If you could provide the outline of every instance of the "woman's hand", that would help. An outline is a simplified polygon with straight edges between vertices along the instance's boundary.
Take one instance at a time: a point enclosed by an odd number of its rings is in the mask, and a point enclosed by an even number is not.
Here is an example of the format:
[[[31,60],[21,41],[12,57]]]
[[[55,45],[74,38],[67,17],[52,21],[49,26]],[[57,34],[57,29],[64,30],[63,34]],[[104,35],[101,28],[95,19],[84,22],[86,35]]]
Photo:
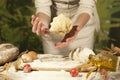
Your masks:
[[[90,19],[90,15],[86,13],[83,13],[79,15],[74,24],[80,25],[78,26],[74,26],[71,31],[67,34],[65,35],[64,39],[60,42],[56,43],[55,47],[56,46],[58,48],[68,45],[70,42],[71,41],[72,41],[80,30],[80,28],[81,30],[83,26],[84,28],[84,26],[88,21]]]
[[[73,26],[73,27],[70,32],[65,35],[62,41],[55,44],[56,48],[60,48],[69,44],[76,36],[80,30],[80,27],[78,26]]]
[[[36,15],[32,15],[31,19],[32,18],[31,23],[34,26],[32,27],[32,32],[37,34],[37,35],[46,35],[48,33],[48,29],[49,27],[48,27],[48,23],[49,23],[49,17],[46,15],[45,14],[40,14],[40,13]],[[46,23],[46,22],[48,22]],[[46,25],[47,24],[47,25]]]

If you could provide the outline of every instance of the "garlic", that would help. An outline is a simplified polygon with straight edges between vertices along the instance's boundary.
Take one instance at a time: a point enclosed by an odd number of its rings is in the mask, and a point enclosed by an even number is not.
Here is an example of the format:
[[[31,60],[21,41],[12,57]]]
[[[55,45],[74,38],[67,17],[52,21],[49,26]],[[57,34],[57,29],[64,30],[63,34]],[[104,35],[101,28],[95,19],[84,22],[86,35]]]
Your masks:
[[[32,62],[33,61],[31,56],[27,54],[23,54],[21,57],[23,61],[23,62],[27,63],[28,62]]]

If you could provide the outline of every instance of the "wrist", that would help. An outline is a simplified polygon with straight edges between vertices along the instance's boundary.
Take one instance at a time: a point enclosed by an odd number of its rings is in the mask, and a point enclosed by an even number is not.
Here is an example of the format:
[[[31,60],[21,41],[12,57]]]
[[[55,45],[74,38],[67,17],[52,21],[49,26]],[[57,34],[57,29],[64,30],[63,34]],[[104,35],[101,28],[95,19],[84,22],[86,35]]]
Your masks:
[[[73,28],[76,28],[79,32],[81,28],[81,26],[80,25],[73,25]]]
[[[77,27],[81,28],[82,27],[78,24],[74,24],[73,27]]]

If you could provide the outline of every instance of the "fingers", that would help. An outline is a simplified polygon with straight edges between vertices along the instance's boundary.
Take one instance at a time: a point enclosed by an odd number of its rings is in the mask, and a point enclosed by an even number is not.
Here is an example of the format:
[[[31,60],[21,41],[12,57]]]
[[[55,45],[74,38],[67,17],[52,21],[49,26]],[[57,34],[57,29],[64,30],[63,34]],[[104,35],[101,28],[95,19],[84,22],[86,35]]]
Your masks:
[[[35,33],[37,29],[38,21],[39,23],[39,18],[34,15],[32,15],[31,18],[31,24],[33,25],[32,30],[33,33]]]
[[[40,21],[39,17],[37,17],[34,15],[32,15],[31,17],[32,21],[31,19],[31,24],[33,25],[32,30],[32,32],[37,34],[38,35],[45,35],[47,33],[46,30],[46,26]],[[47,30],[48,32],[48,29]]]
[[[59,42],[55,44],[56,48],[60,48],[69,44],[75,37],[70,37],[72,38],[68,38],[64,41]]]
[[[40,20],[36,26],[36,32],[34,32],[38,35],[42,34],[41,33],[42,22],[41,24]]]
[[[77,27],[77,31],[80,31],[80,27],[78,25]]]
[[[56,49],[57,48],[60,48],[69,44],[65,42],[59,42],[55,44]]]
[[[45,35],[45,28],[44,24],[40,21],[39,22],[35,24],[34,28],[36,28],[35,31],[36,34],[39,35]]]
[[[41,24],[40,32],[42,32],[39,34],[44,35],[45,35],[45,25],[43,24]]]
[[[38,30],[37,28],[38,32],[38,36],[39,34],[43,35],[47,35],[49,32],[48,28],[46,28],[46,26],[41,22],[39,22],[38,25]]]
[[[80,30],[81,29],[77,26],[74,26],[72,30],[68,33],[67,33],[62,41],[57,43],[56,45],[55,43],[56,48],[60,48],[67,45],[73,40],[74,40],[76,36]]]
[[[35,15],[32,15],[31,18],[31,23],[33,26],[33,23],[35,19]]]
[[[67,38],[66,41],[67,42],[73,41],[72,40],[76,37],[72,36],[74,37]]]

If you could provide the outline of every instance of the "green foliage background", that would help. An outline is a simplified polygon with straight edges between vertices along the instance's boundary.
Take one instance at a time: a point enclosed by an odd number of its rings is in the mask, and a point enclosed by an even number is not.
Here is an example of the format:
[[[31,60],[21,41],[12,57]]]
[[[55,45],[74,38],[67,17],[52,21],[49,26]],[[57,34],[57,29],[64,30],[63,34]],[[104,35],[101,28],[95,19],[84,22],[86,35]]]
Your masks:
[[[42,52],[41,38],[32,33],[32,26],[30,22],[31,16],[34,12],[35,11],[34,6],[34,4],[32,0],[1,0],[0,5],[0,43],[11,43],[19,47],[20,49],[20,51],[29,50],[36,50],[34,51]]]
[[[36,34],[33,34],[31,30],[32,28],[32,26],[30,22],[31,16],[35,11],[34,4],[34,0],[1,0],[0,5],[0,43],[11,43],[19,47],[20,51],[29,50],[34,50],[40,53],[43,53],[41,38],[41,37],[36,36]],[[108,44],[112,44],[108,41],[112,40],[109,35],[110,29],[114,27],[116,28],[117,27],[119,31],[118,32],[120,32],[120,13],[120,1],[118,0],[98,0],[97,6],[100,19],[101,27],[101,31],[94,36],[96,36],[95,41],[95,49],[100,49],[104,47],[108,47]],[[117,46],[120,46],[120,43],[118,43]],[[120,39],[116,41],[120,42]],[[120,35],[119,33],[117,34],[118,36]]]
[[[94,36],[96,36],[95,49],[102,49],[106,47],[109,47],[110,49],[111,45],[113,45],[119,47],[120,47],[120,0],[98,0],[97,6],[98,12],[100,19],[101,31]]]

